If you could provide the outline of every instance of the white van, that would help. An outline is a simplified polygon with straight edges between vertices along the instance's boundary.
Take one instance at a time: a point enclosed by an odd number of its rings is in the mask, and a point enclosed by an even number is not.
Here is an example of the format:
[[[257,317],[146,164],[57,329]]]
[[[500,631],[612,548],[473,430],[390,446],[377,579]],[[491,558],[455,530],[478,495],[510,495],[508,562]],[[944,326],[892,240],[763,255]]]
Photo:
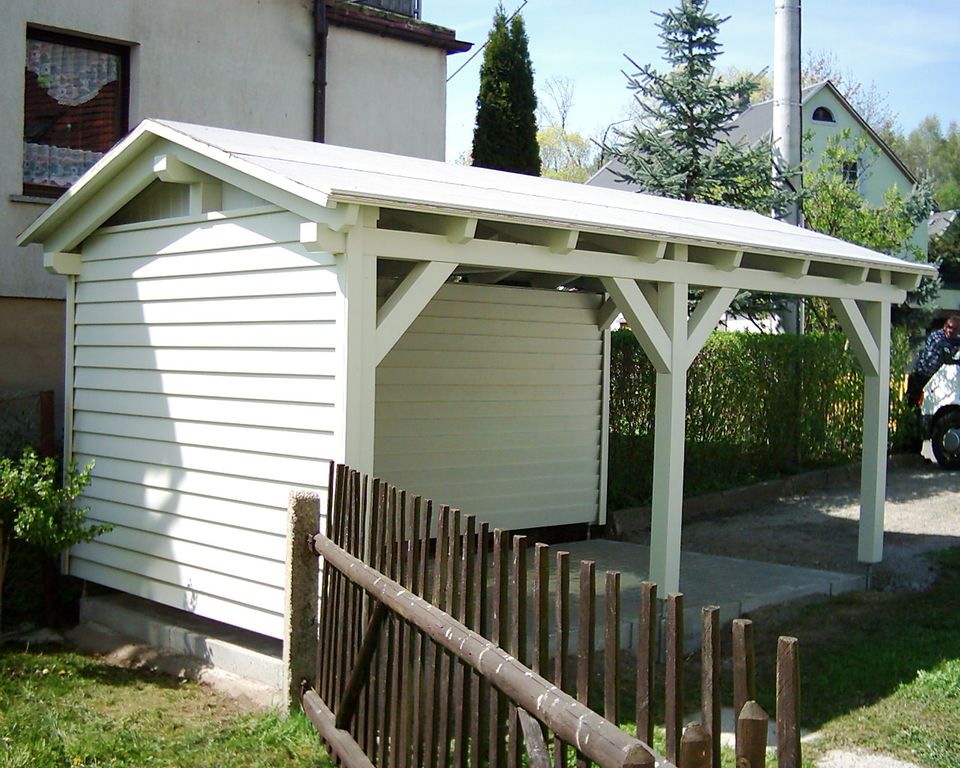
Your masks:
[[[948,469],[960,469],[960,351],[953,358],[942,365],[925,386],[920,401],[920,426],[923,439],[930,439],[934,456],[941,466]]]

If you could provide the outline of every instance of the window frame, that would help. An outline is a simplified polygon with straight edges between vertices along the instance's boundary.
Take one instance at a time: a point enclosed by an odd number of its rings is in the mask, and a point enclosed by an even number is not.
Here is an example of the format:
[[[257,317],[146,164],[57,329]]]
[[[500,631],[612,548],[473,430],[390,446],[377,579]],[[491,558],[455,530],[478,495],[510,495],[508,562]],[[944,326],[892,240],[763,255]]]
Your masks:
[[[818,105],[812,112],[811,119],[816,122],[830,124],[834,124],[837,122],[833,112],[830,108],[823,105]],[[825,113],[828,117],[818,116],[818,113]]]
[[[99,52],[117,56],[119,63],[119,94],[118,101],[117,142],[129,132],[130,110],[130,46],[122,43],[55,30],[28,24],[24,36],[25,46],[30,41],[44,42]],[[23,181],[23,169],[21,164],[21,177],[22,193],[25,197],[58,198],[66,191],[67,187],[30,183]],[[25,138],[26,112],[26,88],[20,101],[23,111],[21,125],[21,145]],[[24,72],[27,65],[24,61]]]

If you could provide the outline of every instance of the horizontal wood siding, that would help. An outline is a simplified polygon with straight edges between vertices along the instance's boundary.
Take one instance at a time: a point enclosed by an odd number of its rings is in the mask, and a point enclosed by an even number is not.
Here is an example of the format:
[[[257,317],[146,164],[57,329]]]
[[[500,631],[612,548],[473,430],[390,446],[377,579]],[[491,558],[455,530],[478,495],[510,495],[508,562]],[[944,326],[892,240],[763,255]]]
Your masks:
[[[452,284],[445,285],[377,368],[375,471],[384,479],[410,491],[458,507],[497,527],[524,528],[598,520],[601,432],[602,334],[596,325],[600,297],[566,292]]]
[[[305,252],[298,242],[298,218],[288,213],[262,211],[257,215],[204,223],[158,222],[150,228],[123,226],[103,230],[86,241],[76,292],[73,447],[77,462],[96,461],[93,479],[83,500],[94,519],[112,524],[113,532],[71,551],[71,574],[273,637],[281,637],[287,496],[293,486],[326,491],[327,460],[342,458],[339,333],[342,304],[334,258]]]

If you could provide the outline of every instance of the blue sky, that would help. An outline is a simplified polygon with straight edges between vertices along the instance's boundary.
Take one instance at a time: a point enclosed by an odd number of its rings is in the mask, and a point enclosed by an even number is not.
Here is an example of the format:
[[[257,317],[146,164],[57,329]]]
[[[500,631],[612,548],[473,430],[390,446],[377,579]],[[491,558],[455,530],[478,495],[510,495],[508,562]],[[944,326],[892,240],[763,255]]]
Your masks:
[[[843,71],[886,96],[904,132],[913,128],[927,115],[936,113],[944,124],[960,120],[960,10],[955,0],[802,0],[802,50],[830,51]],[[575,85],[572,127],[590,136],[624,116],[630,99],[621,70],[629,67],[624,52],[641,64],[662,65],[653,13],[677,4],[677,0],[530,0],[523,10],[538,89],[548,77],[567,77]],[[772,64],[774,0],[712,0],[708,10],[731,18],[720,28],[721,66],[757,71]],[[470,148],[481,54],[447,84],[447,158],[452,161]],[[481,45],[486,39],[497,0],[422,0],[424,20],[454,29],[459,39]],[[470,53],[449,56],[447,73],[451,74],[468,58]],[[503,0],[509,15],[523,0]]]

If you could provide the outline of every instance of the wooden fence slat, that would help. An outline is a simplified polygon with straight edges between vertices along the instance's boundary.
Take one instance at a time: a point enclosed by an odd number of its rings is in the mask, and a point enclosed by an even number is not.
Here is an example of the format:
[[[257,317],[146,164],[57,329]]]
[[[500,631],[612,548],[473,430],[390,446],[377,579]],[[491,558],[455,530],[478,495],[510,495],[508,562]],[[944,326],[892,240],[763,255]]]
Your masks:
[[[756,687],[754,641],[754,630],[752,621],[748,619],[735,619],[732,623],[732,647],[734,678],[734,718],[738,718],[743,706],[747,701],[756,699]]]
[[[362,596],[354,584],[345,582],[343,586],[343,615],[349,619],[340,629],[339,635],[342,639],[344,650],[341,671],[341,686],[335,711],[340,711],[347,684],[352,672],[351,666],[361,644],[359,636],[362,625],[349,620],[354,617],[354,612]],[[355,521],[359,516],[361,503],[360,495],[361,476],[359,472],[352,472],[350,476],[349,498],[341,528],[343,538],[341,544],[346,551],[353,553],[353,537]]]
[[[386,531],[386,485],[378,478],[374,478],[372,485],[371,506],[371,536],[368,551],[371,566],[382,572],[384,565],[384,547]],[[379,688],[379,659],[380,653],[378,642],[376,657],[371,663],[371,673],[366,689],[365,703],[363,707],[365,714],[365,729],[362,733],[362,741],[366,754],[375,761],[378,740],[377,731],[377,692]],[[369,601],[371,613],[375,608],[373,601]]]
[[[450,760],[450,740],[452,720],[454,716],[451,700],[452,680],[455,660],[449,653],[442,651],[440,657],[439,675],[440,705],[439,714],[438,757],[437,768],[448,768]],[[458,602],[458,582],[456,577],[457,571],[460,528],[460,510],[448,510],[449,518],[446,541],[441,543],[438,539],[438,546],[443,546],[446,553],[446,564],[445,577],[442,583],[444,597],[442,610],[451,615],[455,615]]]
[[[518,535],[513,537],[513,554],[511,584],[511,616],[510,651],[514,658],[522,664],[527,664],[527,604],[526,537]],[[517,706],[511,702],[508,706],[508,768],[519,768],[521,759],[521,728]]]
[[[459,768],[467,768],[469,753],[469,731],[473,713],[472,685],[476,681],[473,673],[466,665],[457,662],[454,686],[454,711],[456,720],[454,734],[454,757],[453,764]],[[475,601],[474,572],[476,552],[476,519],[472,514],[464,517],[464,530],[461,541],[461,556],[459,562],[460,603],[457,618],[468,627],[472,621]]]
[[[549,546],[542,543],[536,543],[534,555],[533,622],[535,629],[535,642],[531,666],[534,671],[546,677],[550,677],[549,666],[549,630],[550,626],[549,607]]]
[[[710,768],[712,761],[711,755],[712,751],[711,735],[704,726],[693,722],[684,730],[680,745],[678,768]]]
[[[501,648],[507,647],[509,632],[508,607],[508,535],[498,528],[494,533],[492,560],[493,559],[492,623],[490,638]],[[490,693],[490,743],[489,764],[490,768],[504,768],[506,764],[506,698],[502,693],[491,688]]]
[[[490,538],[488,523],[482,522],[477,533],[475,570],[474,582],[476,595],[471,628],[482,636],[489,637],[488,600],[488,579]],[[472,709],[475,714],[471,721],[471,766],[478,767],[483,765],[487,756],[487,737],[489,733],[489,684],[478,673],[474,672],[475,683],[473,688]]]
[[[720,663],[721,659],[720,636],[720,610],[718,606],[705,606],[702,610],[701,651],[701,723],[710,737],[712,768],[720,768],[721,705],[720,700]]]
[[[436,766],[437,743],[440,717],[439,713],[438,690],[441,649],[429,640],[426,644],[426,657],[423,675],[425,684],[424,709],[424,717],[422,724],[425,730],[424,739],[424,748],[421,765],[426,766]],[[444,592],[444,583],[447,577],[446,568],[446,543],[449,520],[449,507],[441,506],[438,515],[437,535],[432,570],[432,604],[443,610],[442,599]]]
[[[412,722],[417,726],[415,730],[422,737],[413,739],[411,762],[414,768],[424,765],[423,719],[421,714],[425,705],[425,690],[426,662],[425,657],[428,652],[429,644],[420,631],[416,629],[414,648],[414,690]],[[422,525],[420,529],[420,539],[417,545],[415,574],[416,582],[414,593],[426,600],[430,593],[429,588],[430,534],[431,536],[433,503],[418,497],[417,504],[422,513]]]
[[[777,688],[776,713],[778,768],[801,768],[801,748],[799,719],[800,693],[799,658],[799,644],[797,639],[792,637],[780,637],[778,641],[777,658]]]
[[[736,723],[736,765],[745,768],[765,768],[766,762],[766,747],[769,718],[766,712],[754,701],[750,700],[744,704]]]
[[[405,692],[401,686],[406,648],[405,640],[406,630],[406,623],[394,619],[391,623],[392,633],[392,649],[389,656],[390,678],[390,704],[393,711],[391,716],[389,734],[390,753],[389,768],[399,768],[402,750],[400,743],[401,721],[408,713],[405,703]],[[393,547],[394,561],[390,576],[405,586],[407,527],[406,507],[407,503],[407,491],[399,490],[394,493],[395,505],[394,513],[395,527],[395,537]]]
[[[652,703],[654,694],[655,678],[654,674],[657,639],[657,585],[645,580],[641,585],[641,595],[638,620],[637,672],[636,687],[636,709],[637,737],[649,745],[653,743],[653,731]]]
[[[565,551],[558,551],[556,555],[556,606],[555,610],[556,648],[554,666],[553,683],[562,690],[569,690],[569,644],[570,622],[570,553]],[[554,768],[567,768],[567,746],[560,738],[555,736],[554,741]]]
[[[677,762],[682,732],[683,700],[683,644],[684,638],[683,615],[683,596],[679,593],[670,593],[667,598],[665,696],[666,758],[671,762]]]
[[[331,664],[330,655],[332,651],[330,642],[332,634],[331,630],[334,620],[330,598],[331,582],[331,570],[323,562],[320,591],[319,622],[318,634],[319,640],[317,648],[315,688],[325,700],[328,696],[327,673]],[[332,524],[335,507],[335,498],[338,492],[340,466],[330,461],[328,480],[326,519],[324,523],[325,535],[332,540]]]
[[[583,560],[580,565],[577,679],[577,700],[586,707],[590,707],[590,684],[593,677],[594,661],[595,609],[595,562]],[[578,749],[577,754],[577,768],[589,768],[590,760]]]
[[[370,562],[370,546],[368,528],[368,523],[372,515],[373,499],[371,493],[369,478],[365,476],[363,485],[361,511],[357,524],[357,549],[356,556],[366,562]],[[361,691],[358,703],[356,719],[352,732],[361,738],[367,731],[367,722],[369,718],[369,707],[371,699],[368,674],[365,690]],[[367,623],[367,617],[372,616],[371,603],[363,591],[359,591],[361,598],[355,608],[354,620],[357,627],[365,627]],[[366,639],[362,636],[358,636],[358,640],[361,645]]]
[[[607,571],[605,578],[605,611],[604,634],[604,717],[615,724],[619,725],[620,668],[619,664],[620,646],[620,596],[621,576],[619,572]]]
[[[527,762],[528,768],[549,768],[549,756],[540,723],[524,709],[519,709],[518,714],[526,746]]]
[[[401,686],[403,693],[399,700],[400,710],[403,714],[399,738],[401,768],[416,766],[416,762],[411,762],[411,756],[413,735],[416,731],[414,716],[414,706],[416,701],[414,669],[418,632],[405,621],[402,629],[404,640],[404,651],[400,660],[402,667],[402,677]],[[410,503],[408,524],[404,536],[403,585],[416,594],[417,578],[419,567],[420,527],[421,523],[422,501],[420,497],[413,497]]]
[[[387,767],[391,764],[392,743],[393,709],[395,702],[393,672],[396,668],[395,657],[397,620],[392,616],[387,625],[384,641],[381,646],[381,654],[382,687],[379,694],[381,701],[379,730],[380,734],[380,759],[377,764]],[[385,554],[385,568],[383,572],[391,579],[396,579],[397,508],[398,504],[397,488],[391,485],[387,497],[387,511],[388,519],[386,527]]]

